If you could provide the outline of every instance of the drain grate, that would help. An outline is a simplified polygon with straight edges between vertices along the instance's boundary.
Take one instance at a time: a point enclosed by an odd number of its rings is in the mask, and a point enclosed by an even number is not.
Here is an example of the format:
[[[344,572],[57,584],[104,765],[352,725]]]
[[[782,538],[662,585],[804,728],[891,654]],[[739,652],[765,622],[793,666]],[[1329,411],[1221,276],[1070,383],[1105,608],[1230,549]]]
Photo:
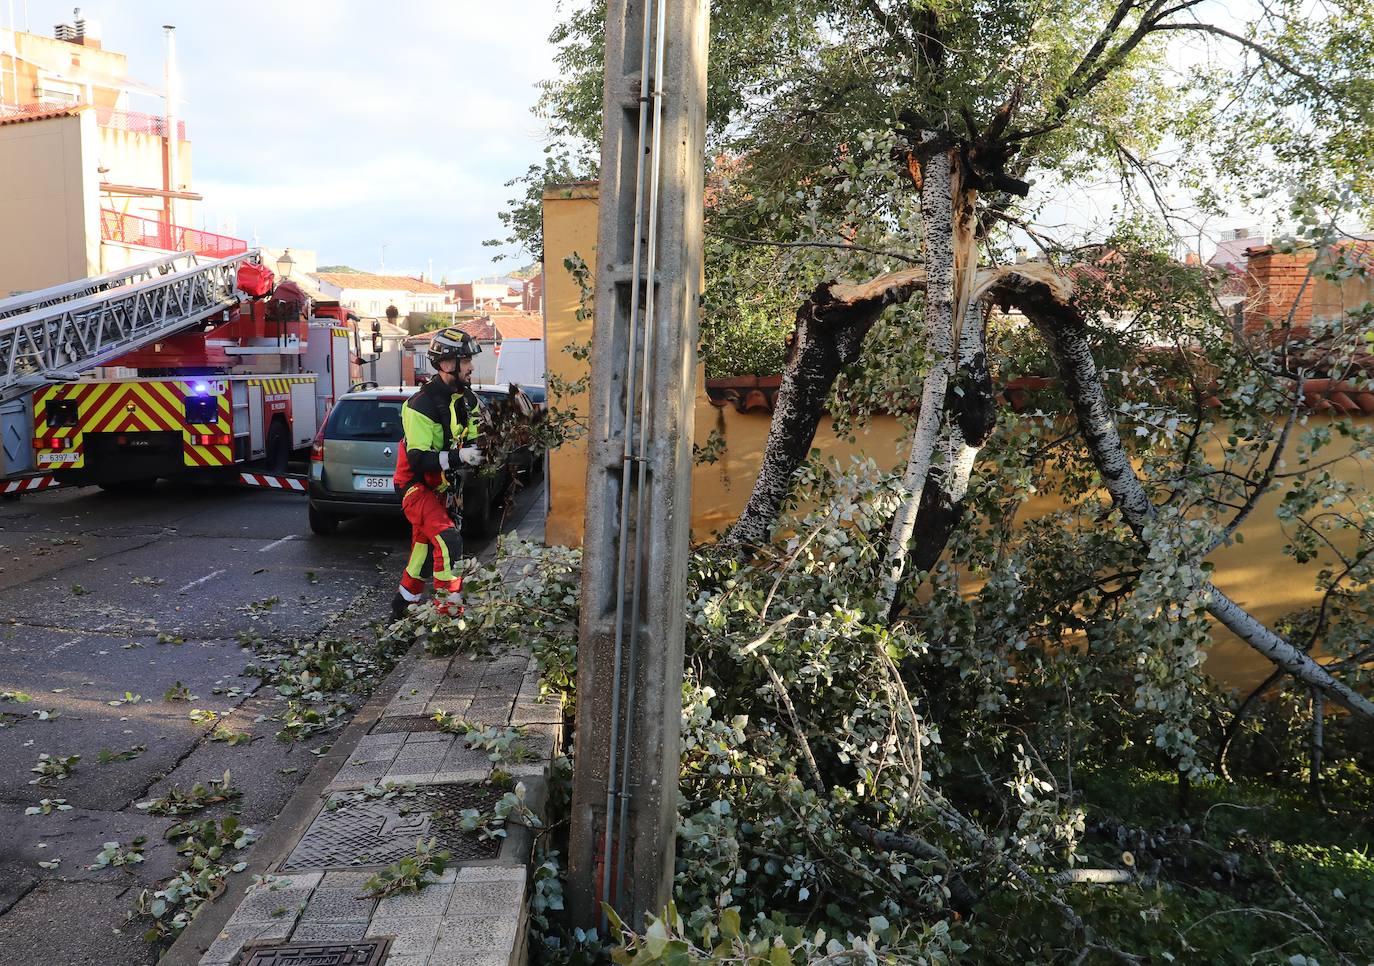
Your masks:
[[[344,944],[313,944],[309,943],[265,944],[246,947],[239,961],[240,966],[378,966],[385,960],[390,944],[389,938],[362,943]]]
[[[496,858],[501,840],[484,840],[460,829],[462,809],[491,809],[502,793],[486,785],[447,784],[422,786],[407,795],[388,800],[374,799],[354,800],[349,794],[332,796],[329,805],[316,818],[282,867],[285,872],[387,864],[414,853],[416,839],[434,837],[439,847],[452,852],[454,860],[463,861]]]
[[[403,715],[399,716],[381,717],[369,731],[373,734],[379,734],[403,732],[435,732],[439,730],[439,724],[430,716]]]

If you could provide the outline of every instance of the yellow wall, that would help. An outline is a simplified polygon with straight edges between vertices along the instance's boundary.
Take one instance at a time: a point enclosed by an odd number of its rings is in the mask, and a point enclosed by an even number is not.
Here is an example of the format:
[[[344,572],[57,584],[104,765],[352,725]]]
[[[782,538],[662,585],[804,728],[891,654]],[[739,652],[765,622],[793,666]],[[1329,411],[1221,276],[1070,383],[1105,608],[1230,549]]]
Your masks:
[[[0,284],[0,295],[38,289],[100,273],[100,235],[98,219],[98,164],[92,147],[97,143],[95,112],[84,108],[77,115],[0,125]]]
[[[1244,542],[1212,554],[1217,585],[1260,619],[1271,625],[1285,615],[1318,602],[1314,584],[1318,572],[1330,559],[1299,565],[1280,551],[1286,537],[1274,512],[1282,494],[1270,494],[1263,499],[1242,530]],[[592,319],[576,320],[580,290],[562,264],[565,257],[576,252],[595,270],[596,186],[586,184],[548,189],[544,204],[544,243],[549,371],[569,381],[583,376],[588,368],[561,350],[564,345],[591,341]],[[720,462],[693,468],[692,538],[702,540],[732,523],[746,503],[757,472],[771,419],[767,413],[741,414],[731,405],[716,409],[707,399],[699,367],[696,408],[695,438],[700,446],[714,428],[723,435],[727,446]],[[550,544],[580,545],[585,507],[586,451],[579,441],[550,454],[550,495],[545,537]],[[815,445],[828,458],[846,459],[856,453],[872,457],[880,466],[898,466],[905,461],[907,443],[898,421],[889,415],[874,418],[855,446],[836,438],[826,419],[818,430]],[[1209,655],[1208,671],[1228,685],[1242,687],[1259,682],[1273,666],[1232,635],[1221,633]],[[1332,473],[1367,488],[1374,480],[1364,464],[1349,460],[1332,466]],[[1043,515],[1059,507],[1055,501],[1039,498],[1023,511],[1028,516]],[[585,398],[558,401],[562,406],[579,405],[585,413]],[[1328,416],[1309,415],[1309,426],[1328,421]]]
[[[105,127],[99,129],[98,155],[100,167],[106,169],[101,178],[105,183],[160,189],[164,186],[165,140],[160,137]],[[164,198],[158,197],[126,196],[101,194],[101,206],[113,210],[158,221],[166,221]],[[190,140],[178,141],[179,168],[178,179],[183,190],[189,190],[192,183],[192,152]],[[195,228],[193,202],[185,200],[173,201],[176,225]]]
[[[564,266],[564,259],[578,254],[596,272],[597,192],[596,184],[549,188],[544,195],[543,214],[546,333],[548,337],[547,368],[550,374],[571,383],[586,374],[587,364],[573,359],[563,348],[573,344],[590,344],[592,325],[590,317],[582,321],[576,319],[582,290]],[[548,472],[550,495],[545,538],[550,545],[580,545],[585,507],[586,465],[586,444],[581,440],[566,444],[550,453]],[[558,405],[586,413],[586,396],[556,399]]]

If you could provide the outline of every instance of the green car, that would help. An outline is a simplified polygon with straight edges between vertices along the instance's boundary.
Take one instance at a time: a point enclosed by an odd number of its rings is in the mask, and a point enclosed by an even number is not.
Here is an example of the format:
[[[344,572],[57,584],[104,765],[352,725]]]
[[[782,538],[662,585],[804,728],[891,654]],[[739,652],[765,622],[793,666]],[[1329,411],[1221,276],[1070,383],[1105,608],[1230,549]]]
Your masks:
[[[392,478],[402,435],[401,409],[405,401],[418,387],[371,387],[341,395],[316,437],[311,451],[309,491],[309,524],[315,534],[333,534],[342,520],[359,516],[401,516],[400,499],[393,486]],[[514,470],[508,463],[492,471],[469,472],[463,488],[463,534],[478,539],[490,538],[500,530],[503,504],[514,480]]]

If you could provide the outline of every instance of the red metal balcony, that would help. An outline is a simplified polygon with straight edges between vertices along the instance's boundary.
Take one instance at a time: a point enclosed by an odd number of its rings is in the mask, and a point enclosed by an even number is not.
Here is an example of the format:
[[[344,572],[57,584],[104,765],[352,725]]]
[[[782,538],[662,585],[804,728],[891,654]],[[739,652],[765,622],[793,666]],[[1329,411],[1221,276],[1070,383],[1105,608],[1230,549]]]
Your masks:
[[[249,244],[244,240],[189,228],[171,225],[158,220],[102,209],[101,214],[101,236],[103,240],[175,252],[191,252],[214,258],[223,258],[246,252]]]
[[[159,137],[165,137],[167,132],[166,117],[141,112],[121,111],[97,106],[96,111],[98,125],[102,127]],[[177,121],[177,136],[179,140],[186,140],[186,128],[185,121]]]

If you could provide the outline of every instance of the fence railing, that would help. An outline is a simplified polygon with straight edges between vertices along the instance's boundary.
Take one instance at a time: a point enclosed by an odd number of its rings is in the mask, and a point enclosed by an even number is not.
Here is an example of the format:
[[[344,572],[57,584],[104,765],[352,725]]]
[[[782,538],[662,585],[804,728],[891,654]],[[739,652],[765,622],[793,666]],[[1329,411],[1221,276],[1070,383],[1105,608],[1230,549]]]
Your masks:
[[[166,136],[166,120],[163,116],[141,112],[116,110],[112,108],[96,106],[97,124],[102,127],[158,137]],[[46,103],[21,105],[0,103],[0,117],[19,117],[41,114],[60,109],[65,106],[77,107],[81,105],[66,105]],[[177,121],[178,139],[184,140],[186,136],[186,121]]]
[[[140,112],[114,110],[109,108],[96,107],[97,123],[102,127],[160,137],[166,137],[166,117]],[[177,121],[177,136],[179,140],[186,140],[186,128],[185,121]]]
[[[248,243],[243,240],[190,228],[172,225],[157,220],[106,209],[101,210],[101,238],[105,240],[175,252],[192,252],[215,258],[224,258],[248,251]]]

